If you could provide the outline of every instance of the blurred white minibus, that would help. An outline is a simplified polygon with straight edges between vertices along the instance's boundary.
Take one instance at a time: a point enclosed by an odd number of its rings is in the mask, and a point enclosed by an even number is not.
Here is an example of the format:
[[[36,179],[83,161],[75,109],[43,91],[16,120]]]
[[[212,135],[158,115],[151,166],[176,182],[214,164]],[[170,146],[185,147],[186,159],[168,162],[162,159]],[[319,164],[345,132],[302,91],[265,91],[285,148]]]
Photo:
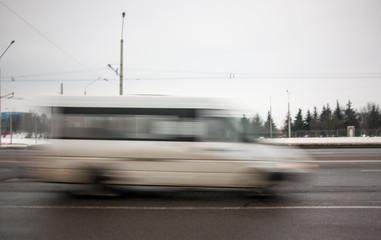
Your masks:
[[[42,181],[62,183],[100,184],[104,186],[120,185],[137,186],[162,186],[214,188],[235,188],[252,189],[265,188],[291,179],[303,171],[301,163],[308,160],[305,155],[293,150],[249,142],[239,130],[239,120],[231,118],[224,105],[213,99],[166,96],[127,96],[101,97],[81,96],[75,97],[61,96],[53,99],[48,105],[52,115],[52,144],[43,150],[37,151],[32,157],[28,172],[33,177]]]

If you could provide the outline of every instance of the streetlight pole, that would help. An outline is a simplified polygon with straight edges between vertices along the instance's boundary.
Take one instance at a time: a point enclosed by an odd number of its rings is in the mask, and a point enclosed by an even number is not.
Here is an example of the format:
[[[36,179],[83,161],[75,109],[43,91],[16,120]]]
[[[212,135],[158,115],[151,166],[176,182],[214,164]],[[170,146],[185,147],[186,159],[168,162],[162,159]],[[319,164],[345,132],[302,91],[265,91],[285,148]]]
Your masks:
[[[270,138],[272,138],[272,110],[271,95],[270,97],[270,117],[269,121],[270,125]]]
[[[1,114],[2,116],[1,111],[1,68],[0,70],[0,146],[1,144],[1,127],[2,129],[1,120]],[[12,40],[8,46],[2,54],[1,53],[0,60],[7,51],[10,47],[11,45],[15,43],[15,40]]]
[[[118,70],[116,70],[110,65],[112,64],[108,64],[107,67],[111,69],[111,70],[115,72],[115,73],[117,77],[119,73],[118,74]]]
[[[5,50],[0,57],[0,60],[7,51],[10,47],[11,45],[15,43],[15,40],[12,40],[11,42]]]
[[[98,78],[94,80],[88,84],[86,86],[84,91],[84,95],[88,94],[87,93],[86,91],[88,86],[99,80],[109,81],[107,80],[109,79],[99,77]]]
[[[289,99],[290,93],[287,89],[288,101],[288,138],[291,138],[291,123],[290,108],[290,101]]]
[[[124,24],[125,12],[123,12],[122,15],[122,23],[121,40],[121,45],[120,50],[121,48],[120,55],[120,95],[123,95],[123,32]]]

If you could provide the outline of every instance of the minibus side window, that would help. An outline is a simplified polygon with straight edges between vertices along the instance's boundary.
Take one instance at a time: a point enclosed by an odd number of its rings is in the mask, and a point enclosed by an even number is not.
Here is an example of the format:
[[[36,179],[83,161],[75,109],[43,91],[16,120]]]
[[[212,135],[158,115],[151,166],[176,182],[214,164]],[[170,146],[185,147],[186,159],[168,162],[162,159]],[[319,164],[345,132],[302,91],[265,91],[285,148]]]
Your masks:
[[[237,142],[240,140],[239,135],[236,130],[228,119],[223,117],[205,117],[200,120],[203,124],[203,130],[202,139],[203,141],[220,142]]]

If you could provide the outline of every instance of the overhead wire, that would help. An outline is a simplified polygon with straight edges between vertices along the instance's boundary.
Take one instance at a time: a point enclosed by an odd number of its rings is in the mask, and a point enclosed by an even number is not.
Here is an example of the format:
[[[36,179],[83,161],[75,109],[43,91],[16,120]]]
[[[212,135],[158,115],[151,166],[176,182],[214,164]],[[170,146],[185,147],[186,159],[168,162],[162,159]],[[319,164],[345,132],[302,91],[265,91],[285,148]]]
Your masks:
[[[299,79],[311,78],[316,79],[342,79],[346,78],[357,79],[363,78],[364,79],[381,79],[381,73],[348,73],[326,74],[320,74],[316,73],[308,74],[280,73],[281,74],[259,73],[250,73],[218,72],[198,71],[176,70],[155,69],[139,68],[132,68],[127,71],[141,71],[148,72],[171,73],[194,74],[206,75],[207,76],[188,77],[190,76],[164,77],[136,77],[124,78],[127,80],[176,80],[211,79],[224,79],[228,78],[235,79],[259,79],[263,78],[270,79],[270,78],[277,79],[288,79],[292,78]],[[99,77],[98,74],[77,59],[67,51],[42,32],[10,7],[0,0],[0,4],[6,8],[11,12],[20,20],[32,29],[39,35],[53,46],[64,54],[83,68],[86,72],[90,72]],[[21,81],[89,81],[89,79],[78,79],[74,78],[70,79],[32,79],[24,80],[19,78],[25,78],[67,74],[78,72],[81,70],[76,71],[71,71],[50,73],[34,74],[14,76],[3,76],[4,79],[13,80],[14,77],[18,82]]]
[[[98,76],[97,74],[90,69],[88,67],[73,56],[67,51],[56,43],[46,35],[43,33],[29,22],[24,18],[22,17],[15,11],[3,2],[1,0],[0,3],[2,5],[15,15],[16,17],[28,26],[44,39],[48,42],[53,46],[64,54],[83,68],[87,70],[88,72],[92,72],[94,74]]]
[[[243,77],[235,75],[234,77],[224,76],[200,76],[188,77],[184,76],[178,77],[127,77],[123,79],[128,80],[157,81],[165,81],[188,80],[226,80],[231,79],[229,80],[256,79],[254,80],[263,79],[381,79],[381,76],[320,76],[280,76],[276,77],[272,76],[250,76]],[[3,77],[2,81],[23,82],[45,82],[49,81],[53,82],[60,81],[62,82],[89,81],[93,80],[93,78],[87,78],[89,77],[84,78],[80,77],[66,78],[32,78],[23,76],[25,77]],[[116,78],[109,78],[110,81],[119,80]]]
[[[248,73],[225,73],[192,71],[172,70],[147,69],[143,68],[127,68],[126,71],[132,75],[136,75],[136,77],[127,77],[126,80],[172,80],[215,79],[228,79],[226,78],[235,79],[309,79],[307,78],[316,79],[346,79],[344,78],[353,79],[381,79],[381,73],[348,73],[320,74],[316,73],[308,74],[270,74]],[[45,77],[57,75],[63,75],[81,73],[88,71],[86,70],[73,70],[71,71],[65,71],[31,74],[26,74],[15,76],[3,76],[3,79],[16,79],[20,80],[29,78],[28,81],[47,81],[47,79],[41,79],[38,77]],[[74,76],[71,78],[51,79],[55,81],[68,80],[66,81],[87,80],[78,76]],[[153,72],[159,72],[158,76],[152,76]],[[100,68],[93,69],[90,71],[100,70]],[[177,73],[183,73],[180,75],[174,75]],[[167,76],[163,75],[167,72]],[[32,79],[36,77],[38,79]],[[137,72],[132,74],[132,72]]]

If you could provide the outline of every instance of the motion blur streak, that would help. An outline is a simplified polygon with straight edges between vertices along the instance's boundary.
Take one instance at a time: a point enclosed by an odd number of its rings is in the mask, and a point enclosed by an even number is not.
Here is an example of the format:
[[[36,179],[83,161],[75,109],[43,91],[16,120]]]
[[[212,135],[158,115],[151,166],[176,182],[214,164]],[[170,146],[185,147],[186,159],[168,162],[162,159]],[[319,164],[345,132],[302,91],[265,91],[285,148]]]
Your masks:
[[[309,157],[299,149],[259,144],[252,141],[240,130],[238,120],[231,117],[230,110],[221,102],[216,99],[162,96],[76,97],[59,96],[46,103],[47,108],[52,114],[52,144],[45,147],[38,146],[28,165],[29,175],[37,180],[60,183],[71,183],[92,184],[103,187],[115,185],[142,186],[192,187],[199,188],[238,188],[252,191],[260,188],[265,189],[276,185],[301,179],[309,169],[318,168],[316,164],[308,163]]]

